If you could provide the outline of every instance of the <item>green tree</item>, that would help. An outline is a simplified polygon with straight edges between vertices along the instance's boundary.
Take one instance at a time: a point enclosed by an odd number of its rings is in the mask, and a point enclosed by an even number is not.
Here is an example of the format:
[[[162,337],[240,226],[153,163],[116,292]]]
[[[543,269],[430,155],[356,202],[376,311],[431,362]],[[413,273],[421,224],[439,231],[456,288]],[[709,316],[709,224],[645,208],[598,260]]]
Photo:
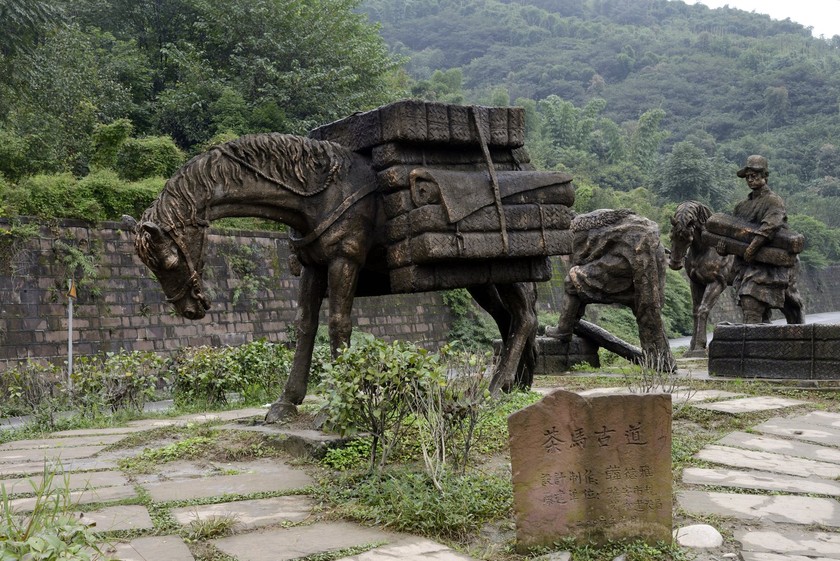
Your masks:
[[[649,174],[656,168],[656,156],[663,140],[668,136],[667,132],[660,128],[666,112],[659,108],[655,108],[644,112],[639,119],[630,137],[630,159],[644,173]]]
[[[680,202],[688,200],[697,200],[707,204],[711,204],[719,199],[715,183],[715,176],[713,164],[704,151],[691,142],[686,141],[675,144],[670,154],[664,158],[657,174],[656,189],[662,198],[676,202]]]

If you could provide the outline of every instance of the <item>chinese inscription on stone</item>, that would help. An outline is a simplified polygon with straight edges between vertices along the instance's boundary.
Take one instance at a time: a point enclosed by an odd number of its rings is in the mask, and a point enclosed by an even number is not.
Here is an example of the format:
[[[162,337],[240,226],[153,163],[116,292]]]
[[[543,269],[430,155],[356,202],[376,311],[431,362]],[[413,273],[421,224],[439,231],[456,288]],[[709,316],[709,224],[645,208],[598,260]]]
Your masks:
[[[671,395],[623,395],[586,398],[559,389],[539,402],[509,416],[509,427],[518,548],[523,551],[536,546],[548,546],[565,537],[598,543],[625,538],[639,538],[652,542],[671,539],[672,510],[671,433]]]

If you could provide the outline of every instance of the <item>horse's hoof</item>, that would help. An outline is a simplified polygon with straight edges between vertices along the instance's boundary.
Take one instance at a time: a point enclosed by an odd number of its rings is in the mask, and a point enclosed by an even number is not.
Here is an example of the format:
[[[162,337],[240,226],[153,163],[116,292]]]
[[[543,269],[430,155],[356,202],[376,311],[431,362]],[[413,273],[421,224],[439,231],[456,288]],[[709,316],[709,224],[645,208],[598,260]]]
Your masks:
[[[266,415],[265,422],[269,424],[283,422],[295,417],[298,413],[297,407],[291,403],[283,401],[273,402]]]
[[[546,326],[545,331],[545,336],[557,339],[562,342],[570,342],[572,338],[572,335],[567,333],[561,333],[557,327],[553,326]]]

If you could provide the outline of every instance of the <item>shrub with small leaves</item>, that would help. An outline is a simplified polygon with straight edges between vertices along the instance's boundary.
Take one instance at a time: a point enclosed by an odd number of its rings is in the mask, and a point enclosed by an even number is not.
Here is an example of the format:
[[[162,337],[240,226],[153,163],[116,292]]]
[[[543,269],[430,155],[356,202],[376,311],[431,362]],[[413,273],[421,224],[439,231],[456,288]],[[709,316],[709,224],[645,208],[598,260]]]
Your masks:
[[[247,403],[256,403],[276,395],[289,373],[292,353],[285,346],[260,340],[235,347],[212,348],[204,346],[182,348],[169,364],[168,370],[174,382],[174,398],[177,405],[201,403],[216,405],[227,403],[228,394],[237,393]]]
[[[398,341],[389,344],[377,339],[369,339],[343,349],[332,364],[325,365],[323,380],[319,389],[326,399],[324,408],[327,418],[327,425],[343,435],[367,432],[373,436],[371,451],[371,469],[384,466],[391,451],[398,441],[406,420],[412,411],[410,406],[414,381],[440,375],[439,357],[410,343]],[[377,454],[381,443],[381,454],[377,462]]]
[[[69,394],[64,373],[55,365],[28,360],[28,361],[4,372],[0,379],[0,412],[4,415],[33,415],[36,424],[44,429],[54,430],[57,413],[69,407]]]
[[[147,400],[153,398],[159,385],[166,385],[166,380],[162,372],[163,360],[151,352],[131,352],[123,350],[117,353],[107,353],[103,356],[81,357],[76,361],[72,378],[74,401],[84,415],[96,416],[105,410],[116,412],[120,410],[142,412]]]

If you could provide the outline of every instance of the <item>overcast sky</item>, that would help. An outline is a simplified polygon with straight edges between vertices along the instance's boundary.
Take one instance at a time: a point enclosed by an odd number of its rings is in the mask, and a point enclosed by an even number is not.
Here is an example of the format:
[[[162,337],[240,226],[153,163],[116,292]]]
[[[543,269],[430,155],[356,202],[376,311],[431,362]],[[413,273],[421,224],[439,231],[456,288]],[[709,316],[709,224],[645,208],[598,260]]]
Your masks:
[[[807,27],[813,27],[812,33],[816,38],[823,34],[827,39],[840,34],[840,0],[699,0],[699,2],[713,8],[727,6],[750,12],[768,14],[774,19],[783,20],[788,18]],[[683,0],[690,4],[697,3],[697,0]]]

